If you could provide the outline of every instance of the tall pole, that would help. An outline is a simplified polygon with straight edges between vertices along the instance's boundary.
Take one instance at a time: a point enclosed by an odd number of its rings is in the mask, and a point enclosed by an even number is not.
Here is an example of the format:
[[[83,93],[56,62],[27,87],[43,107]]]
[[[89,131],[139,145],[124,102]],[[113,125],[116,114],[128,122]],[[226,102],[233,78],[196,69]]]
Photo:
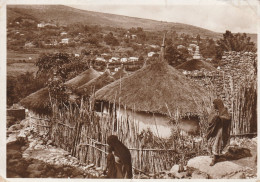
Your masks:
[[[165,40],[167,31],[166,33],[165,31],[164,35],[163,42],[161,46],[161,61],[164,61],[165,51]]]

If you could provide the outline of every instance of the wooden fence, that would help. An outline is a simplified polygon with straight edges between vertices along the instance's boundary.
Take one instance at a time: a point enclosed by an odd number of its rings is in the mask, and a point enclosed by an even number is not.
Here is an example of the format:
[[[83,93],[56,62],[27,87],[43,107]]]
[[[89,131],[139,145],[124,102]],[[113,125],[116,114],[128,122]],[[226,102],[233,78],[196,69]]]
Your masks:
[[[138,136],[138,123],[132,122],[126,118],[115,118],[115,116],[97,114],[96,112],[89,112],[88,109],[69,109],[65,111],[57,110],[56,114],[51,119],[38,119],[33,123],[38,131],[49,135],[54,144],[70,152],[74,156],[78,158],[81,163],[94,164],[95,166],[104,168],[106,165],[106,154],[108,148],[106,142],[107,137],[112,134],[117,135],[122,142],[129,148],[132,158],[132,164],[136,172],[153,173],[153,174],[164,170],[169,170],[174,164],[178,163],[182,155],[182,153],[170,148],[157,149],[147,148],[143,148],[144,143]]]

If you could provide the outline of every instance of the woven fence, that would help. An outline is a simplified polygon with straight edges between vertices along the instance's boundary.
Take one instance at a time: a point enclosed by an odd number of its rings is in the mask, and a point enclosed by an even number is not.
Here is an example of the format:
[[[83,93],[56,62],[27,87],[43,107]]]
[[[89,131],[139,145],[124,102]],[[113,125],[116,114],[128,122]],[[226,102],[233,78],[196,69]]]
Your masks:
[[[129,148],[132,158],[132,164],[135,172],[150,173],[154,174],[165,170],[169,170],[174,164],[178,163],[183,153],[179,152],[172,148],[167,147],[161,148],[144,148],[144,143],[138,136],[139,132],[138,123],[123,117],[117,118],[113,115],[100,114],[91,111],[83,106],[83,108],[70,108],[59,110],[61,109],[53,108],[55,113],[51,119],[36,119],[34,124],[39,132],[49,135],[50,139],[58,146],[69,152],[74,156],[78,158],[81,163],[93,164],[104,169],[106,165],[106,158],[108,146],[106,140],[109,135],[113,134],[118,136],[119,140]],[[161,146],[164,145],[162,141]]]

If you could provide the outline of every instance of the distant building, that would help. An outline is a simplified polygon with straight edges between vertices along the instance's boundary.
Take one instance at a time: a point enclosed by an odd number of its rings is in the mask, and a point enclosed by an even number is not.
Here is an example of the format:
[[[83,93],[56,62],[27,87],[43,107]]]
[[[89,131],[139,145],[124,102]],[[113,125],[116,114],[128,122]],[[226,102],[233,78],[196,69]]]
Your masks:
[[[181,45],[179,45],[178,44],[177,49],[181,49],[186,47],[182,45]]]
[[[26,48],[32,48],[36,46],[31,42],[26,42],[24,46]]]
[[[133,35],[135,34],[131,35],[132,40],[133,39],[136,39],[137,37],[137,35]]]
[[[149,52],[148,55],[148,57],[151,57],[155,54],[157,53],[154,52]]]
[[[63,36],[68,34],[65,32],[61,32],[60,35]]]
[[[199,51],[199,46],[196,46],[196,48],[195,52],[193,56],[193,59],[201,59],[201,57]]]
[[[37,24],[37,27],[40,28],[44,28],[46,26],[57,27],[57,25],[52,23],[42,23],[44,22]]]
[[[69,42],[69,39],[67,38],[65,38],[61,40],[61,43],[66,44],[70,43]]]
[[[133,61],[138,61],[139,58],[135,57],[129,57],[129,61],[135,62]]]
[[[198,46],[195,44],[189,44],[189,47],[194,48],[192,47],[196,48]]]
[[[42,28],[46,25],[44,23],[40,23],[38,24],[37,25],[38,28]]]
[[[128,59],[126,58],[122,58],[121,57],[120,62],[124,63],[128,61]]]
[[[101,57],[98,57],[94,60],[102,62],[106,62],[106,60],[105,59]]]
[[[118,61],[120,59],[117,57],[113,57],[109,59],[109,61],[110,63]]]
[[[150,47],[155,48],[159,48],[161,46],[155,45],[149,45]]]

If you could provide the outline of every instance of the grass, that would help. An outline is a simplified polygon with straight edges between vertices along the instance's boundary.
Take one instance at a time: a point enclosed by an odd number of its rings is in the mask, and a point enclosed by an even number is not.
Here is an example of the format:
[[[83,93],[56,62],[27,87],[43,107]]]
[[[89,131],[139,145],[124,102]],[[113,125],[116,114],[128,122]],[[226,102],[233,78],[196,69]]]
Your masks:
[[[39,55],[39,53],[27,53],[19,52],[11,51],[7,51],[7,63],[14,63],[23,62],[24,59],[26,61],[24,62],[29,62],[31,63],[36,61]],[[33,58],[30,61],[29,57]]]
[[[7,64],[7,76],[11,76],[16,77],[27,72],[32,72],[36,74],[37,70],[38,70],[37,65],[36,67],[34,63],[10,63],[12,64]]]

